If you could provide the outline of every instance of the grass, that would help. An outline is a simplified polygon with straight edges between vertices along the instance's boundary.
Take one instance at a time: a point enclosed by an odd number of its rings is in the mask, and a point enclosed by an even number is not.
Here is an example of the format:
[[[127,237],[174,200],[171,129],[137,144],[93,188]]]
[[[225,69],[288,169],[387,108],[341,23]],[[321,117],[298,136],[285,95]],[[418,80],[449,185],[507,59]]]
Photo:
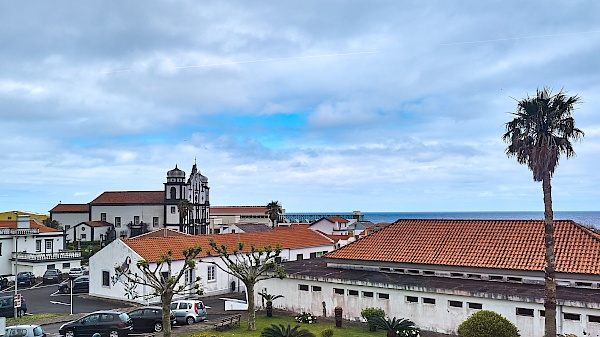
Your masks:
[[[282,324],[287,327],[288,323],[292,328],[296,325],[300,325],[300,329],[306,329],[313,333],[318,337],[321,337],[321,332],[328,329],[332,329],[334,333],[333,337],[382,337],[386,335],[385,331],[379,330],[371,333],[366,325],[362,326],[349,325],[345,320],[341,328],[336,328],[334,322],[330,321],[321,321],[317,320],[317,323],[310,324],[300,323],[296,322],[293,317],[285,316],[274,316],[269,318],[265,316],[257,316],[255,321],[256,331],[246,331],[247,321],[245,320],[241,321],[240,328],[233,329],[222,331],[208,330],[210,331],[200,331],[187,336],[190,337],[201,337],[205,336],[230,337],[246,336],[253,337],[259,337],[264,328],[269,327],[273,324],[277,325]]]
[[[69,314],[59,313],[45,313],[43,314],[38,314],[26,315],[22,317],[18,318],[7,318],[6,321],[6,326],[12,325],[27,324],[33,321],[50,318],[68,315]]]

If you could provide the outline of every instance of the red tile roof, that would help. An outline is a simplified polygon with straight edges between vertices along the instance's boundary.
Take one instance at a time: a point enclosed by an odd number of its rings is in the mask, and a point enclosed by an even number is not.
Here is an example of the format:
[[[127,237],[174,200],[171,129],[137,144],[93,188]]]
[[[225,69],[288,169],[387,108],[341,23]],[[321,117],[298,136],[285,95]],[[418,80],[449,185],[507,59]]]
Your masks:
[[[209,241],[212,237],[218,245],[225,245],[231,249],[237,247],[238,240],[245,244],[244,250],[249,250],[253,243],[257,248],[271,245],[270,246],[274,247],[279,244],[283,249],[287,249],[319,246],[328,245],[334,245],[331,240],[309,229],[303,230],[295,230],[293,235],[289,235],[289,231],[279,231],[204,235],[169,237],[136,237],[122,241],[134,251],[148,261],[156,261],[170,249],[173,255],[173,260],[179,260],[183,259],[182,251],[186,248],[193,247],[199,245],[205,252],[210,249]],[[199,256],[208,256],[205,254]]]
[[[30,227],[31,229],[38,228],[40,233],[60,233],[63,231],[56,229],[37,223],[35,220],[31,219],[30,222]],[[0,220],[0,228],[16,228],[16,221],[14,220]]]
[[[446,220],[424,219],[402,219],[386,227],[353,243],[325,255],[330,258],[422,264],[477,267],[541,271],[545,268],[544,225],[543,220]],[[570,220],[555,220],[555,237],[556,271],[567,273],[600,274],[600,235]]]
[[[193,236],[192,235],[167,228],[163,228],[155,231],[149,232],[135,237],[138,239],[141,238],[153,238],[160,237],[158,238],[169,237],[189,236]]]
[[[164,204],[164,191],[115,191],[113,192],[104,192],[90,203],[90,205],[101,204]]]
[[[211,206],[210,209],[210,213],[230,213],[235,214],[254,213],[258,213],[263,214],[267,211],[267,207],[263,206]]]
[[[62,203],[57,205],[50,210],[50,212],[55,213],[85,213],[89,212],[89,208],[88,204],[62,204]]]
[[[346,223],[350,222],[346,219],[341,217],[330,217],[326,219],[333,223],[337,222],[340,223]]]

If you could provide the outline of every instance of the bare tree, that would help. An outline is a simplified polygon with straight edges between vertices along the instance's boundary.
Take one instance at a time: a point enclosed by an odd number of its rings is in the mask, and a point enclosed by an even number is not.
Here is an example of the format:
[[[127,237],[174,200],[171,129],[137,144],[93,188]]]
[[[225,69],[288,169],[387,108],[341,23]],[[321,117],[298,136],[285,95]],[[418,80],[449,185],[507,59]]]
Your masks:
[[[203,250],[198,246],[188,248],[183,251],[184,260],[184,264],[180,270],[175,274],[173,274],[172,265],[173,260],[171,249],[154,263],[143,259],[135,264],[142,274],[131,273],[127,260],[121,265],[115,267],[116,278],[125,285],[126,291],[129,297],[160,298],[162,309],[162,324],[164,337],[171,337],[172,335],[170,320],[170,306],[174,295],[179,294],[188,294],[191,290],[198,294],[202,294],[203,290],[200,286],[200,282],[201,278],[199,276],[187,283],[183,284],[178,283],[185,274],[195,269],[197,256]],[[147,286],[153,289],[152,293],[145,295],[139,295],[135,290],[137,285]]]
[[[211,238],[210,243],[211,250],[206,251],[209,256],[218,256],[225,266],[213,261],[209,262],[213,264],[225,272],[239,279],[245,285],[248,305],[248,315],[247,330],[251,331],[256,330],[255,323],[255,300],[254,298],[255,286],[259,281],[272,278],[284,278],[285,274],[282,266],[277,263],[276,259],[280,254],[282,249],[279,245],[274,248],[270,246],[266,246],[262,248],[257,248],[252,244],[249,250],[244,251],[244,243],[238,241],[238,245],[230,251],[226,245],[219,245]]]

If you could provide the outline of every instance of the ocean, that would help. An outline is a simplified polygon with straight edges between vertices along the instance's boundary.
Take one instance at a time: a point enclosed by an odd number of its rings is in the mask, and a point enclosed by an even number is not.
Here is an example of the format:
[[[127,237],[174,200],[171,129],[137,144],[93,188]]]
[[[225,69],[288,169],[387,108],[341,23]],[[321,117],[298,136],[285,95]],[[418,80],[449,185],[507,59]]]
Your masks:
[[[543,220],[544,216],[543,211],[536,212],[530,211],[507,211],[503,212],[362,212],[365,220],[375,223],[387,222],[391,223],[399,219],[476,219],[521,220],[531,220],[529,219]],[[572,220],[582,225],[593,227],[600,229],[600,211],[554,211],[554,219],[561,220]]]

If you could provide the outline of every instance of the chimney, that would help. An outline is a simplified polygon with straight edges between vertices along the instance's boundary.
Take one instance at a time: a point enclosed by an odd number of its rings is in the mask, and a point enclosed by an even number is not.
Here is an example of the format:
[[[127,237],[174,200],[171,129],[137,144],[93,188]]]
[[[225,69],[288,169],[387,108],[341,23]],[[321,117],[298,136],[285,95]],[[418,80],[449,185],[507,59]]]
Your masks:
[[[17,228],[20,229],[29,229],[30,227],[30,216],[28,215],[17,215]]]

